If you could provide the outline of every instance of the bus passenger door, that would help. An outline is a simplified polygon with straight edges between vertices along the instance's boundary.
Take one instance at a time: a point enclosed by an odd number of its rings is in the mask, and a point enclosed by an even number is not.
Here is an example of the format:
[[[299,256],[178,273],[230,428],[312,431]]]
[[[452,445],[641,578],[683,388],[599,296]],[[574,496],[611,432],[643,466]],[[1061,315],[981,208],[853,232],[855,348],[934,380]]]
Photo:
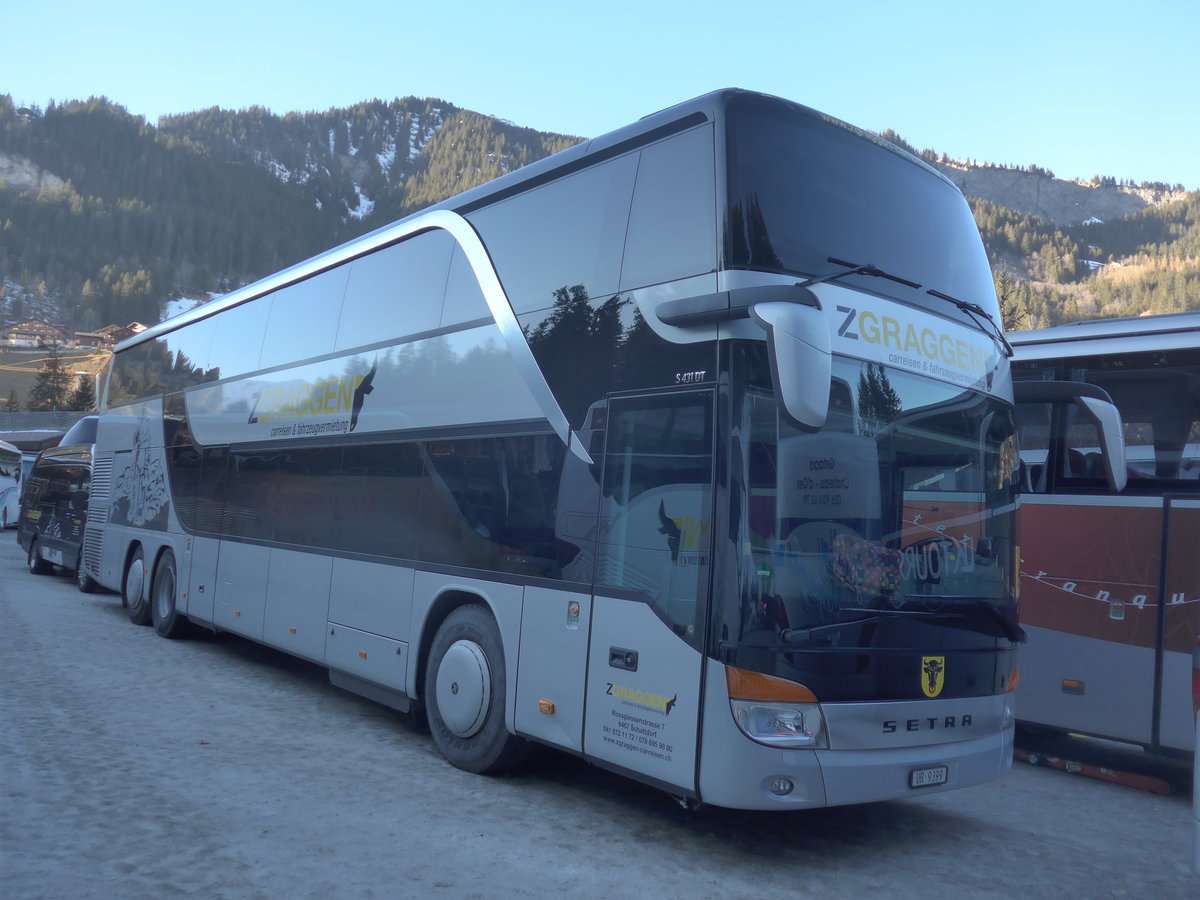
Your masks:
[[[694,795],[704,638],[711,557],[714,393],[707,389],[610,399],[608,404],[597,545],[583,750],[588,757],[670,788]]]

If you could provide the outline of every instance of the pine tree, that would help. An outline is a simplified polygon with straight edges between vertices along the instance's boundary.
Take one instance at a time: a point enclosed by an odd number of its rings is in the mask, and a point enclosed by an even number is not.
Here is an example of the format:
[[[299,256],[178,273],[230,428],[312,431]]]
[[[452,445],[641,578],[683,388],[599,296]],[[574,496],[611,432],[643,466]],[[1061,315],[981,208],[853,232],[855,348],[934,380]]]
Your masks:
[[[10,389],[10,391],[6,403],[6,412],[19,412],[21,408],[20,406],[20,402],[15,389]]]
[[[91,376],[81,375],[78,379],[75,389],[71,393],[67,401],[69,410],[94,411],[96,407],[96,397]]]
[[[30,392],[28,406],[31,411],[53,411],[66,408],[71,386],[71,377],[63,367],[61,356],[57,346],[52,346]]]

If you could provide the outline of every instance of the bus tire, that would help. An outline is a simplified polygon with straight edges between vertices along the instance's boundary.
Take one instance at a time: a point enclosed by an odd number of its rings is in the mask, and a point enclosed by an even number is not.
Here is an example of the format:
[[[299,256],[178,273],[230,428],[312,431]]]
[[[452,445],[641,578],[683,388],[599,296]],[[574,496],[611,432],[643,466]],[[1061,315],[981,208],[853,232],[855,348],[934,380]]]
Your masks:
[[[137,625],[147,625],[151,623],[151,604],[145,588],[145,566],[144,553],[140,545],[135,548],[126,567],[125,574],[122,584],[122,603],[131,622]]]
[[[88,574],[83,565],[81,552],[77,561],[75,573],[75,580],[79,591],[83,593],[90,594],[96,592],[99,586],[97,582]]]
[[[439,751],[455,767],[478,774],[491,774],[509,770],[518,765],[528,753],[528,743],[507,731],[505,722],[506,688],[503,647],[496,622],[486,607],[475,604],[456,608],[439,627],[431,646],[426,669],[425,689],[429,727]]]
[[[150,604],[154,629],[159,636],[170,639],[177,639],[187,635],[190,624],[185,615],[178,610],[177,605],[178,590],[176,565],[172,550],[165,550],[155,567],[152,583]]]
[[[28,553],[27,565],[30,573],[36,575],[45,575],[50,574],[53,570],[53,565],[41,557],[37,539],[35,536],[31,541]]]

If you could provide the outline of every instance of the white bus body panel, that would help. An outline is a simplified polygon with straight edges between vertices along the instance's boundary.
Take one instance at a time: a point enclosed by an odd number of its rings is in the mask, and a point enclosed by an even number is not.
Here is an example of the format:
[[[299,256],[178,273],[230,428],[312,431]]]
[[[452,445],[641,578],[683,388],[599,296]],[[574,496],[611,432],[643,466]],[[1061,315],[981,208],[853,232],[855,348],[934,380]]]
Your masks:
[[[348,674],[359,680],[376,684],[399,691],[404,692],[408,662],[408,644],[345,626],[329,624],[325,647],[326,664],[331,669]]]
[[[334,557],[332,564],[332,585],[329,598],[328,619],[331,624],[341,624],[386,637],[404,641],[410,640],[410,633],[415,571],[410,568]]]
[[[1133,646],[1026,625],[1028,644],[1017,649],[1017,662],[1021,675],[1021,684],[1016,693],[1016,714],[1022,722],[1051,725],[1060,729],[1104,736],[1112,739],[1145,744],[1151,742],[1155,656],[1153,648]],[[1083,682],[1082,693],[1068,693],[1063,686],[1064,681]]]
[[[587,658],[591,605],[589,595],[531,586],[524,589],[519,656],[517,663],[517,685],[515,724],[521,734],[577,752],[583,751],[584,690],[586,681],[583,661]],[[553,704],[552,712],[543,708],[543,701]]]
[[[267,588],[267,602],[263,630],[263,642],[316,663],[325,660],[327,622],[329,615],[332,560],[330,556],[271,548]]]
[[[210,624],[214,624],[218,563],[221,541],[216,538],[198,536],[191,538],[186,572],[182,573],[184,585],[188,585],[186,601],[179,605],[192,621]]]
[[[981,737],[946,741],[946,731],[924,732],[937,735],[946,742],[905,743],[912,740],[902,729],[895,733],[896,745],[860,749],[790,749],[769,747],[750,740],[736,725],[730,709],[724,665],[708,659],[706,673],[704,738],[699,765],[699,791],[702,801],[726,807],[752,809],[792,809],[877,801],[980,784],[995,780],[1011,767],[1014,728],[1010,716],[1004,728],[995,727],[1008,700],[1004,695],[943,701],[826,705],[836,748],[839,718],[874,720],[880,732],[877,744],[886,744],[881,723],[892,718],[903,722],[912,709],[967,712],[979,717]],[[947,782],[938,786],[911,788],[909,780],[912,770],[947,766]],[[793,783],[793,790],[782,797],[770,789],[781,778]]]
[[[645,603],[597,595],[594,602],[588,662],[587,707],[583,748],[588,756],[690,792],[695,791],[695,767],[702,655],[673,633]],[[629,660],[628,653],[636,654],[636,660]]]
[[[262,642],[266,607],[270,552],[268,547],[224,541],[221,547],[218,562],[218,587],[214,613],[214,624],[221,629]]]
[[[426,635],[430,611],[439,597],[448,593],[477,597],[480,603],[488,607],[498,626],[504,651],[507,707],[506,712],[506,726],[510,732],[516,732],[514,717],[517,688],[517,649],[520,643],[521,613],[523,587],[516,585],[428,572],[416,572],[414,580],[410,634],[432,638],[435,632]],[[417,687],[419,680],[419,653],[411,653],[407,665],[407,685],[403,691],[414,699],[420,699]]]

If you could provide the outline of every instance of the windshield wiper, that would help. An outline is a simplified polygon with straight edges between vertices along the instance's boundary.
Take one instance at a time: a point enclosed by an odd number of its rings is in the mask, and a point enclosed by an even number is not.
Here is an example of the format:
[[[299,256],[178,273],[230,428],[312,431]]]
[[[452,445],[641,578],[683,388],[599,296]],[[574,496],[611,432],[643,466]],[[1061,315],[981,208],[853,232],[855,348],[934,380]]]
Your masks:
[[[885,618],[924,617],[928,615],[925,611],[909,610],[872,610],[859,607],[839,608],[838,612],[866,612],[870,614],[858,618],[805,628],[786,628],[779,634],[785,644],[801,643],[807,641],[812,637],[826,632],[848,628],[856,625],[872,623]]]
[[[995,637],[1003,636],[1013,643],[1025,643],[1026,635],[1022,628],[1007,618],[998,608],[988,601],[976,598],[947,598],[947,605],[951,607],[935,611],[925,610],[867,610],[859,608],[844,608],[841,612],[867,612],[871,614],[859,618],[806,628],[787,628],[780,633],[780,638],[785,645],[802,644],[821,634],[862,624],[872,623],[887,618],[909,618],[926,620],[949,619],[969,619],[982,612],[987,620],[986,627],[970,629]]]
[[[922,285],[892,274],[871,263],[859,264],[833,257],[827,257],[828,262],[848,268],[824,276],[814,277],[802,282],[800,286],[806,288],[813,285],[837,280],[854,275],[864,275],[884,278],[915,289],[920,289]],[[1015,353],[998,324],[986,310],[977,304],[962,300],[934,289],[926,289],[927,294],[952,304],[969,315],[982,327],[990,330],[1004,351],[1007,357],[1011,358]],[[986,320],[986,326],[979,317]]]
[[[824,276],[814,277],[802,282],[800,286],[806,288],[812,285],[836,280],[853,275],[864,275],[884,278],[919,290],[922,285],[892,274],[873,264],[858,264],[832,257],[827,257],[827,261],[836,265],[848,267],[844,270]]]
[[[936,611],[910,611],[926,618],[952,618],[965,619],[974,617],[979,613],[983,613],[986,619],[990,620],[987,628],[976,628],[972,629],[994,637],[1002,636],[1014,643],[1022,643],[1026,641],[1026,634],[1020,626],[1008,618],[991,602],[978,598],[945,598],[945,607]]]
[[[982,316],[987,322],[993,334],[1003,348],[1007,357],[1011,358],[1014,354],[1014,350],[1005,337],[1002,330],[990,314],[979,305],[958,299],[949,295],[933,289],[928,289],[925,293],[948,302],[970,315],[979,324],[983,326],[978,317]]]

